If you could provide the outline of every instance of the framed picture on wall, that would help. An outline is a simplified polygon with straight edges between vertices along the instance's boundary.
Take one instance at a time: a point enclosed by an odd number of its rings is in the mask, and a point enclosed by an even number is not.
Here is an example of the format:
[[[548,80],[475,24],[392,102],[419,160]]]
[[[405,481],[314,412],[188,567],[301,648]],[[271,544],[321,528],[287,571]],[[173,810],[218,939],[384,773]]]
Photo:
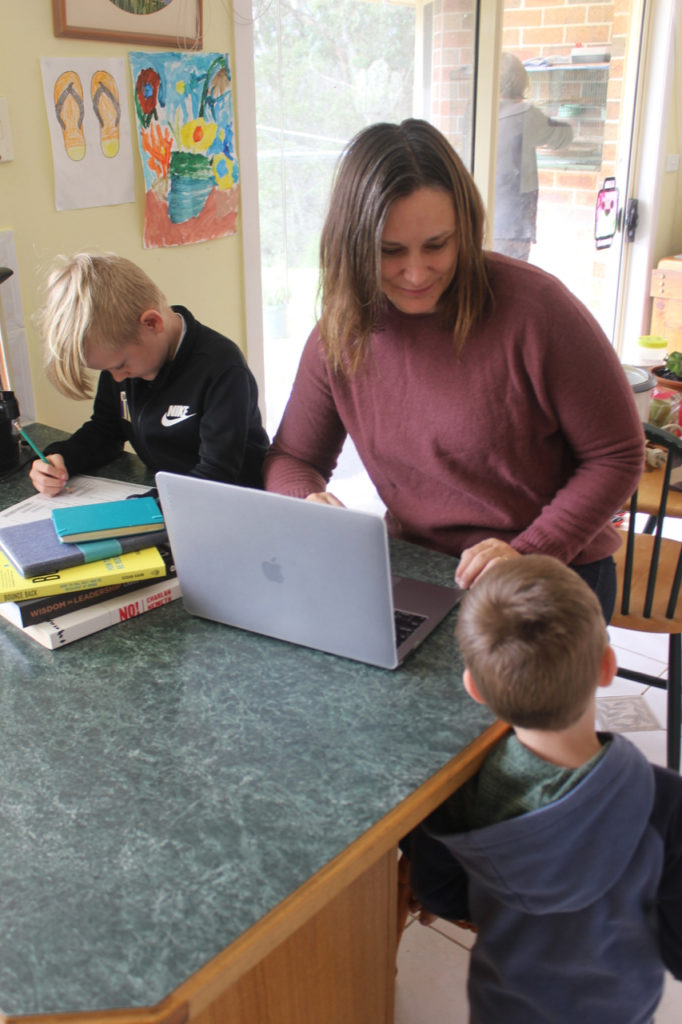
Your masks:
[[[202,49],[202,0],[52,0],[55,36],[161,46],[165,48],[195,50]]]

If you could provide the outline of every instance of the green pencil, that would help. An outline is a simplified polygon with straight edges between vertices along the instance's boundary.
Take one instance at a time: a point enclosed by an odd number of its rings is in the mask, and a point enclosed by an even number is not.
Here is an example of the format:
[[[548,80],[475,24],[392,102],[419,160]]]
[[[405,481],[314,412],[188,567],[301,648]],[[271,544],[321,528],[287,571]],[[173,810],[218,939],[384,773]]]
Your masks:
[[[32,439],[26,434],[23,428],[19,427],[18,432],[29,445],[40,459],[45,463],[49,465],[49,461],[45,455]]]
[[[47,465],[51,465],[45,454],[41,450],[33,440],[29,437],[21,426],[18,426],[18,431],[21,436],[28,444],[39,458]],[[70,491],[70,487],[65,486],[63,490]]]

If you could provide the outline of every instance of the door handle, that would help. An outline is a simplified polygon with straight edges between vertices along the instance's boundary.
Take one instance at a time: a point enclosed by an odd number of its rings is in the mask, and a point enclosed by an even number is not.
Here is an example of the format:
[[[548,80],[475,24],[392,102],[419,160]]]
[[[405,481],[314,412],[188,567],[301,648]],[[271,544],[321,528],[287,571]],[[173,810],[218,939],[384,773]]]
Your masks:
[[[634,242],[639,219],[638,206],[638,199],[634,198],[628,200],[626,217],[625,221],[626,231],[626,237],[629,242]]]

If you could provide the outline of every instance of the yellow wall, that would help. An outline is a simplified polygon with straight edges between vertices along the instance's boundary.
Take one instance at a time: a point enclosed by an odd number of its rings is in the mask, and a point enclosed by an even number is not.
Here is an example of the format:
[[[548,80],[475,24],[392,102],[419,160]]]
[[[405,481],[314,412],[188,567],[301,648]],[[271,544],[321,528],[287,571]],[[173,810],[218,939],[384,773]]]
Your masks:
[[[171,302],[184,304],[204,322],[228,335],[245,350],[241,217],[237,234],[224,239],[178,247],[144,250],[142,244],[144,188],[141,162],[134,146],[136,203],[61,212],[55,210],[53,169],[40,67],[40,57],[89,56],[125,57],[130,49],[144,50],[146,46],[56,38],[53,33],[52,0],[0,0],[0,96],[7,99],[14,151],[14,162],[0,165],[0,230],[13,229],[38,419],[70,431],[90,415],[90,404],[64,400],[45,380],[41,371],[42,355],[40,338],[30,318],[38,306],[46,268],[57,254],[83,250],[112,251],[136,261],[159,284]],[[204,49],[230,53],[234,73],[233,35],[230,5],[221,0],[203,0],[204,22]],[[134,106],[128,70],[131,131],[135,132]]]

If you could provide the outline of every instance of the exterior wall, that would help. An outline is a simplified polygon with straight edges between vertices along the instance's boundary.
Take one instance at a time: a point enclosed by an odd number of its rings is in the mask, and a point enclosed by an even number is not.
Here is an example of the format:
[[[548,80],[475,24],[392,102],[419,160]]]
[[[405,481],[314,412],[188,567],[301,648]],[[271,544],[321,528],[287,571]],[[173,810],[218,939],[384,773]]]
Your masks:
[[[471,147],[470,121],[472,114],[475,30],[475,0],[433,0],[433,14],[432,41],[427,38],[424,46],[431,46],[430,58],[431,66],[431,118],[451,141],[466,163],[470,167]]]

